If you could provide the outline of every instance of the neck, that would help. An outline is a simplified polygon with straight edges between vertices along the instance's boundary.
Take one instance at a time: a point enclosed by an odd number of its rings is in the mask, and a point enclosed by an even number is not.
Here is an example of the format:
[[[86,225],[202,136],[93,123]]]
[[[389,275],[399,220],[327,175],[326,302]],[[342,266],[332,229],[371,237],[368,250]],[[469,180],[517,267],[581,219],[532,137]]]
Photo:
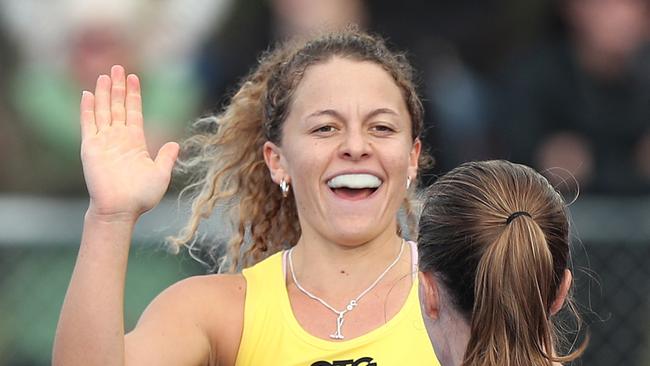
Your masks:
[[[471,333],[471,329],[469,324],[465,318],[454,308],[450,304],[444,289],[439,286],[440,300],[437,319],[432,319],[426,315],[423,303],[421,305],[425,323],[430,340],[441,366],[458,366],[462,364],[465,354]],[[558,362],[553,362],[552,366],[563,366]],[[422,298],[422,288],[420,288],[421,293],[420,297]],[[421,282],[419,286],[424,286]]]
[[[310,267],[322,265],[323,267],[341,269],[350,274],[354,273],[356,268],[360,268],[355,272],[360,272],[366,269],[364,265],[368,264],[371,268],[378,266],[382,259],[393,259],[397,254],[402,241],[396,232],[397,222],[393,221],[388,227],[374,237],[368,238],[340,238],[336,241],[326,237],[317,231],[304,228],[301,236],[294,249],[294,259],[296,263],[306,259]]]
[[[346,296],[336,296],[343,300],[350,296],[354,295],[374,281],[399,255],[402,244],[402,240],[393,230],[392,234],[381,235],[368,241],[354,244],[342,244],[324,240],[304,233],[293,250],[292,255],[294,270],[297,278],[303,286],[324,295],[331,293],[346,294]],[[394,278],[405,275],[410,267],[410,250],[406,243],[398,262],[387,275],[386,279]]]
[[[469,325],[462,315],[449,304],[443,289],[439,286],[440,300],[438,316],[435,320],[428,317],[423,307],[422,311],[429,337],[441,366],[457,366],[462,364],[469,339],[471,330]],[[424,286],[421,282],[420,286]]]

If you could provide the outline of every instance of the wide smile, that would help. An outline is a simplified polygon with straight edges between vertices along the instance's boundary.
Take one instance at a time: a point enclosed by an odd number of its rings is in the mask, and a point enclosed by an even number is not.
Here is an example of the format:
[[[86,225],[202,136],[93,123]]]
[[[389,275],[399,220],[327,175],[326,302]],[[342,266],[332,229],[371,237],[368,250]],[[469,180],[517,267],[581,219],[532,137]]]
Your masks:
[[[349,201],[357,201],[366,199],[373,195],[383,184],[383,180],[376,175],[365,173],[356,173],[352,174],[342,174],[333,177],[327,181],[327,185],[336,197]]]

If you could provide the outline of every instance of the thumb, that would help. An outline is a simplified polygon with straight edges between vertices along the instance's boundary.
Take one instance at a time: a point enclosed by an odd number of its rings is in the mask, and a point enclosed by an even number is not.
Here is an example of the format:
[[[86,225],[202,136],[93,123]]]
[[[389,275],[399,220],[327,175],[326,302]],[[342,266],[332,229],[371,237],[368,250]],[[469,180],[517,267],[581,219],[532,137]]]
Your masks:
[[[171,171],[178,156],[180,148],[178,143],[174,142],[166,142],[159,150],[155,159],[155,163],[158,168],[162,171],[171,175]]]

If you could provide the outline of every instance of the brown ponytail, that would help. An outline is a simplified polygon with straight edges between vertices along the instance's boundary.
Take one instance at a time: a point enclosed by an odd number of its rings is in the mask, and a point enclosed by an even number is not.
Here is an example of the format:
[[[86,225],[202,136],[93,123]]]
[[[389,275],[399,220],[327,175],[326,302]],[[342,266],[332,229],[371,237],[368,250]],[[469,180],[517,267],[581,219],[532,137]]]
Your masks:
[[[570,361],[580,356],[586,345],[585,341],[578,350],[560,357],[555,351],[560,347],[550,312],[569,262],[568,221],[563,200],[543,177],[528,167],[504,161],[489,161],[464,164],[442,177],[430,187],[420,223],[420,266],[422,271],[435,273],[451,295],[455,308],[468,319],[471,331],[463,363],[466,366],[530,365],[547,366],[555,362]],[[511,217],[516,212],[523,213]]]
[[[353,27],[339,32],[322,34],[307,40],[294,40],[280,45],[263,56],[256,70],[246,78],[223,112],[218,115],[202,119],[195,124],[199,132],[185,142],[186,158],[179,163],[181,170],[191,173],[194,180],[186,189],[197,192],[192,205],[192,213],[188,223],[179,236],[170,239],[175,249],[194,242],[201,222],[210,217],[216,207],[229,206],[230,220],[235,233],[228,243],[228,268],[233,271],[252,264],[280,250],[296,244],[301,232],[293,194],[283,199],[279,189],[272,181],[262,155],[263,144],[269,140],[281,146],[283,125],[290,108],[294,92],[308,66],[327,61],[334,56],[346,57],[356,60],[374,62],[383,67],[393,78],[402,91],[410,114],[414,139],[419,137],[423,123],[423,108],[415,90],[412,69],[403,55],[389,51],[381,38],[371,36]],[[424,152],[420,156],[420,167],[428,164],[428,155]],[[413,216],[408,204],[404,210],[413,222]]]

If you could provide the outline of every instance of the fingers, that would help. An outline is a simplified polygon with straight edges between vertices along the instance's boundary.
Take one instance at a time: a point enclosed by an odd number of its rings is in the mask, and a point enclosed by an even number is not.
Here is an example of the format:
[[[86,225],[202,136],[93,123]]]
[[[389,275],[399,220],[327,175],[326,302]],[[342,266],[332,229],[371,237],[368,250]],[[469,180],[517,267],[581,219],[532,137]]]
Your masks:
[[[87,91],[83,91],[80,104],[80,120],[82,139],[84,139],[97,133],[97,129],[95,121],[95,114],[94,107],[95,103],[93,94]]]
[[[94,97],[95,105],[95,121],[98,131],[106,127],[110,126],[111,118],[110,101],[111,79],[108,75],[100,75],[97,80]]]
[[[92,120],[95,125],[94,133],[100,130],[111,125],[128,125],[133,124],[141,127],[143,123],[140,82],[137,76],[133,74],[127,76],[123,67],[119,65],[116,65],[111,68],[111,75],[100,75],[97,80],[94,96],[85,102],[94,105],[94,114],[93,118],[86,117],[83,121],[88,121]]]
[[[127,91],[125,104],[126,112],[126,124],[129,125],[133,124],[142,127],[143,123],[142,104],[141,99],[140,82],[137,76],[131,73],[126,79],[126,91]]]
[[[116,65],[111,68],[111,79],[112,81],[110,93],[111,115],[112,120],[111,124],[117,125],[126,123],[126,112],[125,108],[126,88],[126,80],[125,71],[123,67],[119,65]]]
[[[155,159],[155,163],[161,171],[171,174],[172,169],[177,158],[180,148],[177,142],[168,142],[162,146],[159,150],[157,155]]]

